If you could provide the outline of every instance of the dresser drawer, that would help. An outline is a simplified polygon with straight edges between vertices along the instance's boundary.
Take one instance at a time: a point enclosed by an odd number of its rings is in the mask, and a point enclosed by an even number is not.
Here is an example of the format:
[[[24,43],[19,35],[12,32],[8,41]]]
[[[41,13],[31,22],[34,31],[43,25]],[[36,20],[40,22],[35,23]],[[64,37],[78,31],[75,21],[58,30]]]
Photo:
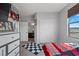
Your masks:
[[[15,39],[19,39],[19,33],[15,34],[12,34],[12,37],[15,41]]]
[[[1,48],[0,49],[0,56],[6,56],[6,47],[5,46]]]
[[[9,56],[15,56],[19,51],[19,47],[17,48],[8,55]]]
[[[0,46],[1,46],[10,42],[14,39],[11,38],[11,35],[3,35],[5,36],[0,36]]]
[[[0,46],[1,46],[10,42],[14,40],[19,39],[19,33],[15,33],[17,34],[13,34],[0,36]]]
[[[18,46],[19,46],[20,42],[20,40],[18,40],[8,45],[8,52],[12,51],[12,50]]]

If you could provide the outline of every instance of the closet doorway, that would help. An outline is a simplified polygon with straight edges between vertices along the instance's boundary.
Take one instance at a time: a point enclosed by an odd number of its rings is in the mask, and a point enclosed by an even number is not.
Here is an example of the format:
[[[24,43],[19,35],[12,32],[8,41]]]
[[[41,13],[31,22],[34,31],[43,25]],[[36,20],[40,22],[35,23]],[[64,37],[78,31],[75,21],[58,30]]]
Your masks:
[[[35,42],[34,39],[35,38],[34,33],[35,29],[34,31],[35,27],[34,29],[35,23],[29,23],[28,26],[28,41],[31,42]]]

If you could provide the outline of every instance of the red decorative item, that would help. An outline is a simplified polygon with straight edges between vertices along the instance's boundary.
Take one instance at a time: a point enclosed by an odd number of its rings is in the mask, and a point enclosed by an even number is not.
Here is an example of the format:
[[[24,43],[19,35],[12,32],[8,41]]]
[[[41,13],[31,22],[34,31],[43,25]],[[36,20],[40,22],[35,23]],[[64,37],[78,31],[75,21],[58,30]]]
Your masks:
[[[9,13],[9,18],[12,18],[14,20],[19,21],[19,14],[16,14],[14,11],[10,10]]]
[[[16,14],[15,12],[11,10],[10,12],[11,14],[11,19],[12,17],[15,21],[17,15]]]

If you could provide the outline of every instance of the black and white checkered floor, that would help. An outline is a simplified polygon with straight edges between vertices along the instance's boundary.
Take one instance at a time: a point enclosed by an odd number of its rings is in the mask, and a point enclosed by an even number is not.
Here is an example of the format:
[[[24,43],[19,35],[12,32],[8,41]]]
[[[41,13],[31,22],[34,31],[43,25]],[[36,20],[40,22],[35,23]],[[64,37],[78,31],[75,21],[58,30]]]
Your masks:
[[[36,55],[40,53],[42,50],[42,49],[41,45],[36,43],[30,42],[22,46],[23,47],[26,49],[28,49],[28,50]]]

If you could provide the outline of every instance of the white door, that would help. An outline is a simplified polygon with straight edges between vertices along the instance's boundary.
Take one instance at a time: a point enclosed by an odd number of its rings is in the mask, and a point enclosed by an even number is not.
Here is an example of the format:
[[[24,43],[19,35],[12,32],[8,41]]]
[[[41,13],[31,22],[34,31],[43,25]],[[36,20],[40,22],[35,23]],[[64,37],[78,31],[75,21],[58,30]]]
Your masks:
[[[20,22],[20,31],[21,41],[28,41],[28,23],[26,22]]]

